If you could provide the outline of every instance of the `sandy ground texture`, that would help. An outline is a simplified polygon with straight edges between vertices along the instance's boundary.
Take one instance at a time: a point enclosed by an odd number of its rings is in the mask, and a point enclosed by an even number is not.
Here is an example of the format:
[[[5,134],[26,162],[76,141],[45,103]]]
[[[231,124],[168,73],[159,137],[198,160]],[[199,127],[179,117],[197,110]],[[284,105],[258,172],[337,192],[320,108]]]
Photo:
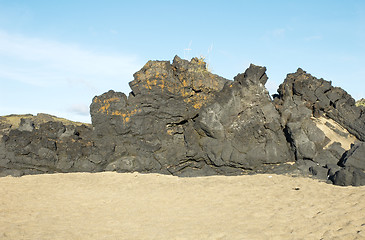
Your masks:
[[[275,175],[258,175],[229,177],[221,176],[194,178],[181,178],[155,174],[81,173],[26,176],[20,178],[8,177],[0,178],[0,239],[166,239],[365,239],[365,187],[339,187],[309,179]]]
[[[334,120],[322,117],[316,118],[312,117],[312,119],[318,128],[322,130],[326,137],[330,140],[324,148],[328,148],[329,146],[335,142],[336,142],[340,143],[342,147],[346,150],[350,149],[352,144],[354,144],[357,140],[355,136],[351,134],[344,128],[339,124],[336,122]]]

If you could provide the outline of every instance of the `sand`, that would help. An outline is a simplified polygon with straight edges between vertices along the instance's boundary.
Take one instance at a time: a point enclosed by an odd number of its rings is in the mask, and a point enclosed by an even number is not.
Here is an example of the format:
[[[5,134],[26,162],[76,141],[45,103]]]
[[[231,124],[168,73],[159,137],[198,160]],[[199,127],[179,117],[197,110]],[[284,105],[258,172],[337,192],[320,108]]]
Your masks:
[[[342,148],[346,150],[352,149],[351,148],[352,144],[354,144],[357,140],[357,138],[346,130],[346,129],[332,119],[322,117],[316,118],[313,117],[311,118],[319,129],[324,133],[326,137],[330,140],[324,148],[326,149],[327,148],[332,144],[336,142],[340,143]]]
[[[194,178],[182,178],[153,174],[140,174],[134,173],[122,174],[110,173],[78,173],[24,176],[20,178],[8,177],[0,178],[0,239],[166,239],[365,239],[365,187],[338,187],[311,179],[274,175],[260,175],[227,177],[221,176]]]

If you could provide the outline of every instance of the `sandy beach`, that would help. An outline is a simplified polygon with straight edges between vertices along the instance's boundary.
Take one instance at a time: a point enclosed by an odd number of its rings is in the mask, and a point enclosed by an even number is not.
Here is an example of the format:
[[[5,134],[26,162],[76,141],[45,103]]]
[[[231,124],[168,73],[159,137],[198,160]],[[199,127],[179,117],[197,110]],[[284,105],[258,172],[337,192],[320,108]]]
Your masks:
[[[104,172],[106,173],[77,173],[24,176],[19,178],[9,177],[0,178],[0,239],[160,239],[365,239],[365,187],[340,187],[304,178],[274,175],[236,176],[232,177],[220,176],[193,178],[181,178],[156,174],[118,173]]]

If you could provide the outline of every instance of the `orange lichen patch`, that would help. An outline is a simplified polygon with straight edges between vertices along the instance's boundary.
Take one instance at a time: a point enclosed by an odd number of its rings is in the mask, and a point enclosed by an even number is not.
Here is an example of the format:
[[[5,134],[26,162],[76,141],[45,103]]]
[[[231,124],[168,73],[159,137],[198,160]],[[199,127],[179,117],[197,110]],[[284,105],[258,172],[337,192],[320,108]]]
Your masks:
[[[202,58],[199,58],[197,62],[199,66],[200,65],[205,64],[205,58],[201,57]]]
[[[116,102],[120,102],[121,101],[120,98],[116,97],[112,97],[114,98],[104,99],[102,102],[100,99],[96,98],[94,100],[95,103],[99,102],[102,106],[99,108],[98,112],[100,112],[104,113],[109,114],[108,108],[109,110],[110,106],[110,103]],[[113,112],[110,114],[115,115],[119,115],[116,110],[116,112]]]
[[[200,109],[208,100],[208,95],[202,94],[198,96],[197,96],[195,100],[194,98],[194,102],[193,107],[196,109]]]
[[[111,113],[113,114],[111,115],[119,115],[119,116],[123,114],[119,111],[115,111]]]
[[[210,98],[207,94],[201,93],[200,94],[196,94],[191,96],[191,97],[184,99],[184,102],[192,104],[192,106],[196,109],[200,109]]]
[[[165,87],[165,82],[163,80],[159,82],[161,83],[158,85],[161,89],[163,91]]]
[[[150,90],[155,87],[159,87],[163,91],[166,86],[166,82],[165,80],[167,76],[167,73],[163,72],[162,73],[158,72],[151,74],[146,74],[146,76],[141,76],[141,74],[138,74],[134,76],[141,81],[140,82],[140,83],[142,87]]]
[[[95,103],[99,102],[100,103],[108,103],[113,102],[120,101],[120,99],[116,97],[110,98],[111,99],[106,99],[102,100],[96,97],[95,97],[93,101]]]
[[[172,136],[174,132],[172,129],[167,129],[167,134]]]
[[[110,103],[109,103],[105,104],[105,105],[100,107],[99,112],[106,113],[108,114],[108,108],[110,107]]]
[[[122,117],[122,119],[124,123],[129,122],[131,117],[137,113],[141,112],[141,109],[133,109],[135,110],[124,112],[126,113],[122,113],[120,114]]]
[[[193,106],[195,109],[200,109],[204,103],[200,102],[195,103]]]
[[[185,79],[183,79],[182,84],[183,87],[188,87],[188,84]]]
[[[157,79],[149,80],[147,78],[146,83],[147,84],[146,87],[148,89],[152,89],[152,87],[157,85]]]
[[[170,69],[173,71],[177,71],[176,74],[171,74],[169,68],[166,68],[166,62],[148,62],[143,69],[134,75],[135,79],[133,83],[140,88],[151,90],[160,90],[163,94],[165,91],[174,95],[181,96],[186,103],[199,110],[210,98],[210,92],[213,92],[221,90],[224,84],[217,77],[206,70],[204,58],[195,58],[191,61],[196,67],[189,68],[185,71],[179,71],[175,68]]]
[[[120,98],[116,97],[108,99],[106,99],[102,102],[106,103],[115,102],[120,102]]]

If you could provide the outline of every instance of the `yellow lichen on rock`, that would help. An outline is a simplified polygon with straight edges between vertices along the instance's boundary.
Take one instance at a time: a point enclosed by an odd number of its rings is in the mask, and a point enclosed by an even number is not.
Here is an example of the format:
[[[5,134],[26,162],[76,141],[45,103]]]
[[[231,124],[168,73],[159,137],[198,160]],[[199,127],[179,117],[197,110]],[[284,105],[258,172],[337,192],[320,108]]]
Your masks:
[[[110,103],[116,102],[120,102],[120,98],[116,97],[111,98],[107,99],[105,99],[102,101],[99,99],[95,97],[94,102],[95,103],[99,102],[102,106],[99,108],[98,112],[100,112],[104,113],[109,114]],[[115,111],[110,114],[114,115],[121,115],[116,111]]]
[[[131,117],[137,113],[141,112],[141,109],[135,109],[131,111],[126,111],[125,113],[117,114],[120,115],[122,116],[122,119],[124,123],[129,122]]]
[[[110,103],[108,103],[100,107],[99,112],[106,113],[108,114],[108,108],[110,107]]]
[[[159,94],[163,94],[174,95],[178,97],[182,97],[183,101],[195,109],[199,109],[215,95],[211,93],[219,91],[223,88],[225,82],[224,80],[209,72],[206,68],[206,63],[204,57],[194,58],[189,62],[181,59],[177,57],[172,65],[167,61],[148,61],[143,68],[134,75],[135,80],[131,83],[131,87],[134,93],[138,94],[142,92],[153,92]]]
[[[199,109],[206,103],[209,98],[208,99],[208,95],[204,94],[194,94],[189,98],[184,99],[184,102],[193,104],[191,105],[194,107],[192,108]]]
[[[174,131],[171,129],[167,129],[167,131],[166,131],[168,135],[173,135]]]
[[[114,102],[118,102],[121,100],[117,97],[112,97],[114,98],[106,99],[102,102],[107,103]]]
[[[112,115],[119,115],[119,116],[123,114],[119,111],[114,111],[113,110]]]

